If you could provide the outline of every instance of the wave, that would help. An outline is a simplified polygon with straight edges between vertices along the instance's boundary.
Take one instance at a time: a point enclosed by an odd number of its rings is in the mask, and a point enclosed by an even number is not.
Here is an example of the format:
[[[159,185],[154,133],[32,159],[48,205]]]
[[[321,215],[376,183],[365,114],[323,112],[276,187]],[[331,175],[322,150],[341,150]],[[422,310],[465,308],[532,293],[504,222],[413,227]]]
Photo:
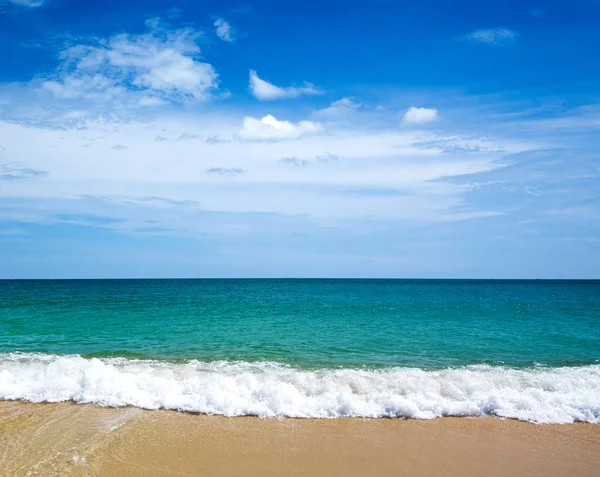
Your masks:
[[[110,407],[134,406],[146,409],[167,409],[230,416],[254,415],[264,417],[331,418],[350,416],[372,418],[405,418],[428,419],[444,416],[495,416],[541,423],[600,422],[600,365],[552,368],[540,367],[521,369],[482,365],[436,370],[400,367],[380,369],[332,369],[304,370],[272,362],[208,362],[192,361],[181,364],[157,361],[120,358],[84,358],[77,355],[61,356],[40,354],[0,353],[0,399],[39,402],[73,401],[77,403],[93,403]]]

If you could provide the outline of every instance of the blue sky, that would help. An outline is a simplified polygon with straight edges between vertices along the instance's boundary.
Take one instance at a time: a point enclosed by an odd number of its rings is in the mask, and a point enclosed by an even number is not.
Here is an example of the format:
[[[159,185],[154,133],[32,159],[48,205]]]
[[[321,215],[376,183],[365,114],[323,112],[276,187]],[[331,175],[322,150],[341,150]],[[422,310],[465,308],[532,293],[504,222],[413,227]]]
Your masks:
[[[0,2],[0,278],[133,277],[384,277],[599,278],[600,272],[600,28],[599,0],[547,1],[325,1],[297,3],[268,1],[222,2],[15,0]]]

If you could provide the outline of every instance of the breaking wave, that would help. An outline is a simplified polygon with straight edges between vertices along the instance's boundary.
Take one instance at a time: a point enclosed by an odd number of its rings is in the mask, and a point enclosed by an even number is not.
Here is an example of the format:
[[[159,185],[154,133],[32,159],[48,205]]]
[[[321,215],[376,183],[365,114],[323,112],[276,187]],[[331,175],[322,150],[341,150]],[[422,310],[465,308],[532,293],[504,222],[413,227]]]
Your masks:
[[[94,403],[104,406],[134,406],[147,409],[167,409],[230,416],[254,415],[264,417],[335,418],[344,416],[430,419],[443,416],[497,416],[541,423],[600,422],[600,365],[552,368],[540,367],[521,369],[482,365],[434,370],[399,367],[380,369],[328,369],[306,370],[271,362],[208,362],[192,361],[181,364],[160,361],[117,358],[85,358],[75,355],[65,356],[10,353],[0,355],[0,399],[39,402],[73,401],[77,403]]]

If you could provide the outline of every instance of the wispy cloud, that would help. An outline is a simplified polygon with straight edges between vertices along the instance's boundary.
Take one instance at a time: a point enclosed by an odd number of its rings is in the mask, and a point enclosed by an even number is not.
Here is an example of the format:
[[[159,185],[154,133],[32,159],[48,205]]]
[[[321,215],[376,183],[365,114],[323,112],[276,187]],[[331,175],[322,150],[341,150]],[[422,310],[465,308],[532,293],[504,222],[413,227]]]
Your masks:
[[[213,135],[206,138],[205,141],[206,144],[219,144],[231,142],[231,140],[222,138],[218,135]]]
[[[341,99],[331,103],[328,107],[315,111],[314,115],[324,119],[333,120],[338,120],[346,118],[356,112],[362,105],[355,100],[355,98],[345,97]]]
[[[464,38],[470,41],[478,42],[491,45],[502,46],[512,45],[518,42],[520,36],[518,32],[505,28],[492,28],[488,29],[483,29],[474,31],[466,35]]]
[[[180,19],[184,11],[180,8],[176,6],[174,6],[167,11],[167,18],[174,20]]]
[[[214,174],[225,177],[235,177],[240,175],[244,173],[244,170],[240,168],[230,168],[216,167],[212,167],[205,170],[209,174]]]
[[[310,163],[306,160],[297,158],[298,157],[284,157],[279,159],[278,162],[282,164],[295,166],[296,167],[304,167],[308,165]]]
[[[46,0],[8,0],[9,5],[10,3],[17,5],[29,8],[35,8],[40,7],[46,4]]]
[[[0,164],[0,180],[9,180],[26,179],[46,176],[47,172],[45,171],[28,167],[23,164],[15,162],[8,162],[10,163]]]
[[[398,224],[407,222],[423,224],[460,221],[513,213],[527,195],[528,204],[550,200],[543,195],[529,194],[530,186],[548,183],[546,176],[531,178],[533,173],[525,168],[526,157],[509,155],[547,147],[547,133],[530,134],[533,119],[519,116],[497,119],[488,103],[485,114],[450,105],[441,96],[416,105],[439,105],[444,118],[444,130],[412,127],[398,128],[397,102],[376,113],[367,106],[358,107],[358,99],[345,98],[332,104],[336,108],[353,111],[352,121],[301,120],[301,109],[284,116],[285,107],[270,115],[252,115],[242,108],[221,112],[206,108],[177,112],[170,108],[151,117],[129,121],[97,120],[85,122],[85,128],[35,130],[24,123],[0,122],[3,147],[2,156],[25,165],[17,175],[13,169],[8,173],[30,181],[6,180],[2,183],[3,215],[13,223],[46,223],[83,213],[112,216],[124,219],[102,227],[131,234],[169,229],[171,234],[192,236],[207,225],[196,214],[200,209],[206,214],[240,214],[222,219],[222,227],[236,228],[244,213],[272,214],[276,221],[297,215],[325,226],[348,230],[348,221],[369,220]],[[110,205],[78,199],[86,194],[98,197],[123,195],[131,198],[127,201],[110,201]],[[439,117],[438,111],[415,107],[419,121]],[[566,175],[539,164],[561,182]],[[571,136],[553,128],[552,141]],[[577,117],[595,116],[597,111],[576,110]],[[175,140],[199,133],[203,134],[200,140]],[[25,170],[48,171],[48,178],[38,176]],[[569,131],[581,131],[581,125],[568,122]],[[527,176],[532,181],[515,185],[515,179]],[[112,150],[110,146],[127,144],[130,149]],[[549,125],[536,122],[535,127],[547,132]],[[163,201],[142,199],[155,195],[163,197]],[[155,141],[157,137],[168,137],[168,142]],[[90,149],[81,149],[82,144],[91,144]],[[198,205],[185,206],[191,200]],[[581,173],[594,174],[587,168]]]
[[[390,128],[337,127],[326,134],[322,125],[313,121],[287,121],[268,115],[261,118],[246,117],[241,131],[237,116],[220,116],[207,112],[195,114],[193,118],[186,114],[127,123],[88,122],[85,130],[46,130],[43,135],[36,129],[17,124],[0,122],[0,133],[6,150],[2,153],[24,163],[31,169],[48,171],[49,177],[40,185],[25,188],[17,181],[5,181],[2,187],[3,199],[21,201],[12,211],[13,222],[38,220],[27,216],[50,213],[48,198],[55,198],[57,213],[75,215],[85,210],[88,214],[124,216],[136,227],[159,226],[173,227],[173,213],[158,218],[148,211],[148,220],[161,220],[153,225],[140,224],[135,211],[115,203],[108,212],[102,207],[78,205],[76,198],[86,195],[97,197],[122,195],[137,198],[160,196],[173,201],[193,200],[201,203],[204,210],[243,213],[257,212],[290,215],[305,214],[331,222],[342,218],[375,217],[382,220],[390,219],[423,221],[458,220],[489,214],[490,210],[465,204],[465,195],[471,188],[462,176],[491,170],[504,166],[495,153],[465,155],[445,153],[442,149],[423,149],[412,145],[424,139],[444,141],[445,136],[411,129],[400,130],[394,126],[395,116],[390,112]],[[205,141],[169,141],[169,160],[165,160],[164,144],[154,141],[157,133],[174,139],[187,131],[203,131],[203,138],[224,138],[210,144]],[[377,190],[394,189],[399,191],[393,201],[379,194],[348,194],[353,190]],[[81,161],[81,144],[88,144],[91,137],[100,137],[96,147],[86,149],[86,159]],[[116,144],[128,144],[129,150],[113,150],[108,148]],[[163,203],[144,202],[144,207],[161,208]],[[176,228],[195,227],[180,223]],[[42,157],[38,154],[40,150],[49,151]],[[29,206],[23,203],[24,198],[29,199]],[[456,176],[456,185],[450,182]]]
[[[428,150],[439,150],[445,153],[456,154],[493,153],[500,153],[506,151],[499,146],[495,145],[492,141],[487,138],[479,136],[466,137],[462,136],[451,136],[441,139],[437,138],[433,139],[426,139],[413,144],[416,147]]]
[[[202,137],[202,135],[198,134],[187,133],[183,133],[175,140],[180,141],[184,141],[188,140],[201,139]]]
[[[339,156],[337,154],[333,154],[328,152],[327,153],[320,155],[315,156],[316,160],[321,163],[331,162],[333,161],[337,161],[339,160]]]
[[[259,119],[247,116],[243,120],[243,126],[239,133],[239,137],[244,140],[276,140],[297,139],[303,136],[312,135],[320,133],[323,129],[320,123],[311,121],[301,121],[297,123],[278,119],[271,115],[267,115]]]
[[[328,153],[320,155],[316,155],[311,159],[303,159],[293,156],[287,157],[283,157],[278,160],[279,163],[299,167],[305,167],[312,164],[324,164],[330,162],[339,161],[339,155]]]
[[[218,18],[214,23],[215,31],[216,35],[222,40],[228,42],[235,42],[235,31],[233,27],[229,22],[222,18]]]
[[[257,72],[251,69],[249,80],[250,90],[253,96],[260,100],[276,100],[290,98],[295,98],[304,95],[318,95],[324,92],[310,83],[304,83],[304,85],[300,87],[290,86],[292,87],[279,87],[269,82],[258,77]]]

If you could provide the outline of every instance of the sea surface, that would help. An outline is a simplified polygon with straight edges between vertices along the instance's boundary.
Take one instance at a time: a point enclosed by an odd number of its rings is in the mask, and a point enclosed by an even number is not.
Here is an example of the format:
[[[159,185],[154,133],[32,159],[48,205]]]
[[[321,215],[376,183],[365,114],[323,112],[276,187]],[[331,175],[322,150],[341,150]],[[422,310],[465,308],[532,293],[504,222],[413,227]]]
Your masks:
[[[198,280],[0,280],[0,398],[45,402],[71,401],[109,406],[133,406],[239,416],[335,418],[340,416],[426,418],[446,416],[497,416],[543,423],[600,422],[600,281],[393,280]]]

